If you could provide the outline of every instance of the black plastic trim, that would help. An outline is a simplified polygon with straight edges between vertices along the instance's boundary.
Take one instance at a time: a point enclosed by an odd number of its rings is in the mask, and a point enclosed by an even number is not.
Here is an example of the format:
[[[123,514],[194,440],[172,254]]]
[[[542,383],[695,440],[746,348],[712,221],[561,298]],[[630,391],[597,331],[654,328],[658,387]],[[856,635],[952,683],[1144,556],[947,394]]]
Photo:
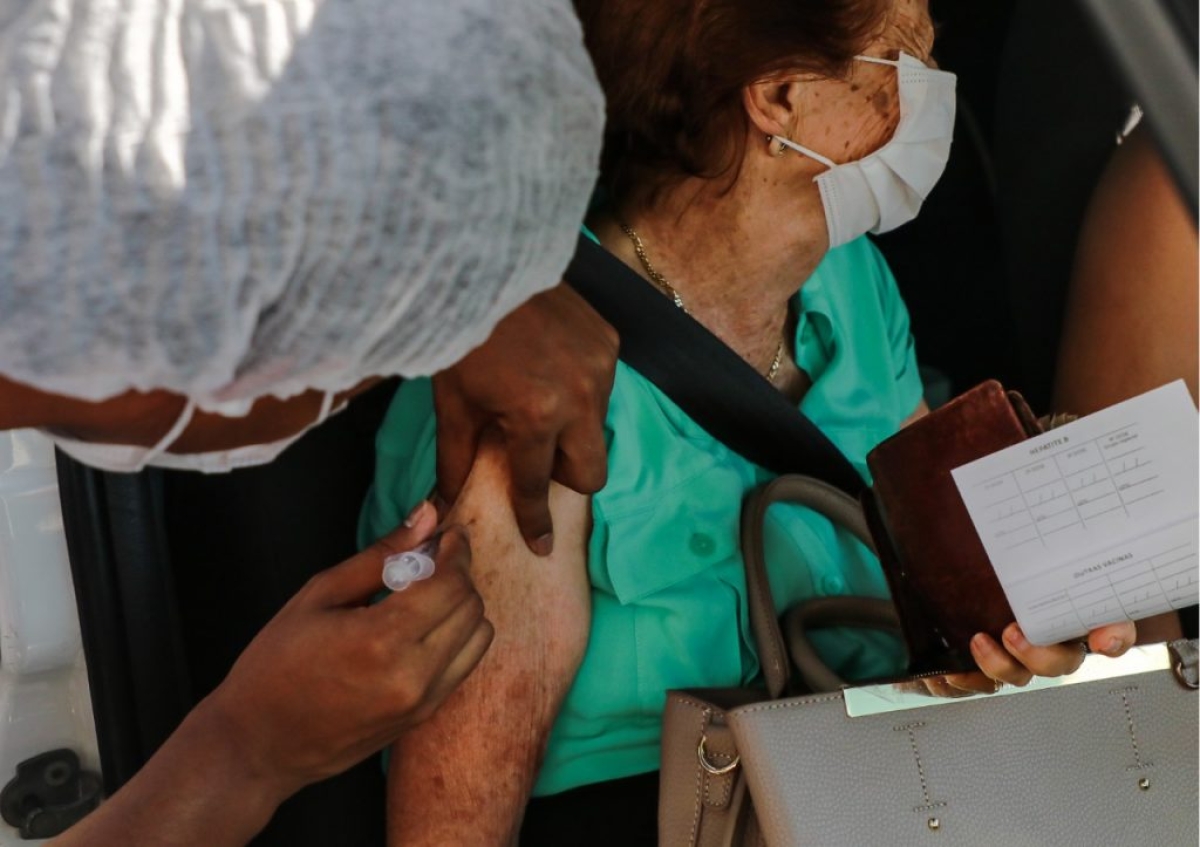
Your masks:
[[[58,452],[57,461],[61,501],[106,793],[113,793],[141,767],[181,721],[191,706],[190,688],[180,633],[178,611],[161,515],[162,482],[159,473],[111,474],[89,468]]]

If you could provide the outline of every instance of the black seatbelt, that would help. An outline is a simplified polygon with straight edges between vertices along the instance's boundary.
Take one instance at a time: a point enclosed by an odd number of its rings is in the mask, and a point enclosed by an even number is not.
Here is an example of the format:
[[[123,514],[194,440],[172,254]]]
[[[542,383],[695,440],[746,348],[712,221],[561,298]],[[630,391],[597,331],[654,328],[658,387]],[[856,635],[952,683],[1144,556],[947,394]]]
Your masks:
[[[657,386],[708,433],[750,461],[777,474],[800,473],[821,479],[856,497],[865,488],[865,482],[839,449],[805,416],[757,372],[712,333],[656,291],[625,264],[583,234],[564,278],[620,333],[620,358]]]

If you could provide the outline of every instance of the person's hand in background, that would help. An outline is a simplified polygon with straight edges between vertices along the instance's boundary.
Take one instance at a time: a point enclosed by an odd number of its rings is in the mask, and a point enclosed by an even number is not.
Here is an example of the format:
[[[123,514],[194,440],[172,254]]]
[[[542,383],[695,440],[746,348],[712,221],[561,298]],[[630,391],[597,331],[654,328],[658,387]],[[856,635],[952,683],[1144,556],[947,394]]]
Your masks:
[[[619,339],[616,332],[582,298],[564,283],[532,298],[500,322],[488,341],[450,368],[432,377],[437,422],[438,494],[449,503],[455,502],[473,466],[483,432],[493,427],[501,433],[512,476],[511,500],[521,534],[534,554],[547,555],[553,548],[553,527],[547,500],[551,479],[584,495],[601,490],[607,478],[606,449],[603,427],[618,354]]]
[[[1116,148],[1090,201],[1082,227],[1068,294],[1054,388],[1054,409],[1083,416],[1178,379],[1184,379],[1194,402],[1198,399],[1200,311],[1200,279],[1196,259],[1199,241],[1195,222],[1148,130],[1139,126]],[[1184,636],[1179,612],[1169,612],[1138,622],[1141,644],[1168,641]],[[1188,611],[1193,633],[1196,621],[1194,607]]]

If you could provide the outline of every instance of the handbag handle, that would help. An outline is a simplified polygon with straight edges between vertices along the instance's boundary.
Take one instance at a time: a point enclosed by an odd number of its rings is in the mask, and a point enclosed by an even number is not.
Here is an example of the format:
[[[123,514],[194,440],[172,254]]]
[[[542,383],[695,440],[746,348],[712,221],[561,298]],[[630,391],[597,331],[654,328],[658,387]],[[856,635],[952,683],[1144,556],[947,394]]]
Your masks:
[[[891,601],[877,598],[852,597],[823,597],[804,601],[788,609],[784,616],[784,632],[792,661],[808,689],[813,692],[837,691],[848,684],[821,659],[808,635],[809,630],[837,626],[843,626],[876,629],[901,635],[901,622],[896,607]]]
[[[741,519],[741,543],[746,576],[750,618],[769,695],[774,699],[784,695],[790,674],[788,650],[777,619],[766,568],[763,526],[767,510],[775,503],[784,502],[807,507],[848,531],[874,553],[875,547],[858,501],[832,485],[808,476],[785,474],[749,494],[743,504]],[[865,598],[828,598],[806,616],[802,605],[798,625],[858,624],[889,629],[899,626],[895,611],[888,601]],[[807,683],[817,690],[832,690],[840,687],[841,681],[818,657],[803,632],[789,627],[796,663]]]

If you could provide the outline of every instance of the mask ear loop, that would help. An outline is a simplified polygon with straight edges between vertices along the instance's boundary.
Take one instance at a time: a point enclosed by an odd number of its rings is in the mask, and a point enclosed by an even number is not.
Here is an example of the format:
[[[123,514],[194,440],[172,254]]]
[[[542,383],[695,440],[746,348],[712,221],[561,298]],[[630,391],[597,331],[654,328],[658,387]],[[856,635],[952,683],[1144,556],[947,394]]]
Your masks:
[[[183,433],[191,422],[197,405],[193,399],[188,398],[185,408],[169,431],[144,455],[143,464],[147,464],[156,457],[165,452]]]
[[[830,159],[808,148],[781,136],[776,135],[771,137],[774,141],[779,143],[783,147],[789,148],[809,158],[813,159],[831,169],[838,165]]]
[[[331,413],[335,397],[335,393],[327,390],[324,394],[322,404],[317,418],[309,427],[313,427],[325,422]]]
[[[832,169],[838,166],[834,161],[808,148],[782,136],[768,136],[768,142],[778,142],[781,148],[772,155],[777,157],[781,155],[784,147],[789,148]],[[889,66],[899,69],[901,65],[900,60],[894,60],[861,55],[853,57],[858,61]],[[900,52],[902,58],[907,54]]]
[[[855,60],[870,63],[886,65],[897,68],[900,68],[900,61],[862,55],[853,57]],[[905,55],[901,50],[901,56]]]

